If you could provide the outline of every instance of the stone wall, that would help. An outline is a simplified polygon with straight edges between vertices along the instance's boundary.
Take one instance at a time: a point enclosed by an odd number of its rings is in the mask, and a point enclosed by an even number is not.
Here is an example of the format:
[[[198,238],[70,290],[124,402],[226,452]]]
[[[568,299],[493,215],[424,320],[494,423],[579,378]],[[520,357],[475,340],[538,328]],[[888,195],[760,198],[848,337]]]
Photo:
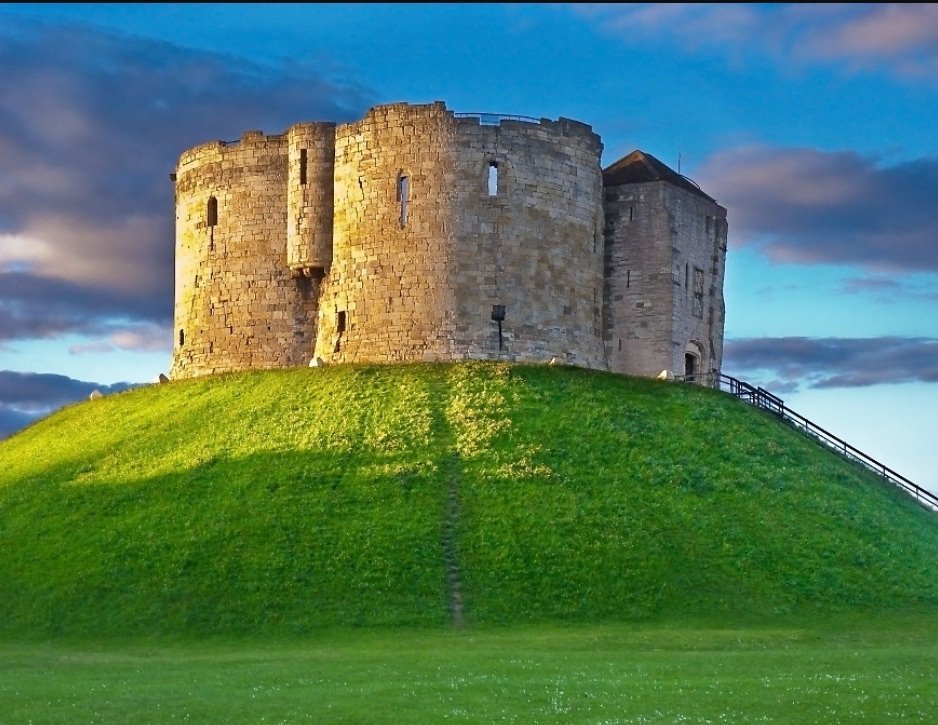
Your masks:
[[[604,306],[605,340],[610,370],[621,373],[648,376],[658,375],[662,369],[671,370],[672,348],[671,324],[673,315],[674,289],[672,282],[672,256],[669,217],[664,201],[663,182],[615,186],[605,190],[605,283]]]
[[[555,358],[560,362],[605,369],[601,332],[602,260],[602,180],[599,162],[603,144],[587,125],[567,120],[534,122],[506,119],[493,123],[481,123],[479,117],[458,118],[457,197],[459,201],[454,286],[458,306],[456,339],[459,350],[469,357],[543,362]],[[501,340],[492,313],[495,305],[504,307]]]
[[[306,276],[322,277],[332,261],[334,164],[335,160],[335,123],[304,123],[292,126],[287,133],[288,148],[287,213],[287,262],[290,269]]]
[[[332,265],[323,284],[315,355],[329,362],[373,361],[383,362],[445,359],[454,355],[455,301],[451,282],[456,208],[453,118],[442,105],[420,106],[397,104],[373,108],[362,121],[337,127],[335,149],[335,206]]]
[[[247,132],[239,143],[214,142],[196,147],[181,156],[175,172],[176,214],[176,264],[175,341],[171,376],[175,378],[236,370],[286,367],[306,363],[312,343],[316,293],[314,280],[293,278],[287,264],[286,245],[287,183],[287,144],[285,136],[265,136],[259,132]]]
[[[670,220],[675,300],[672,312],[672,360],[669,368],[676,376],[685,374],[685,356],[689,354],[696,357],[694,373],[705,374],[721,369],[725,312],[723,293],[727,226],[725,209],[714,202],[666,184],[663,193]]]
[[[654,377],[664,371],[677,376],[685,375],[685,355],[696,356],[696,373],[706,373],[721,368],[724,315],[723,284],[726,244],[726,209],[706,198],[662,181],[614,186],[605,189],[606,229],[605,339],[610,370],[625,374]]]
[[[421,106],[398,104],[373,109],[361,122],[337,127],[333,263],[322,289],[316,355],[330,362],[462,359],[551,360],[605,368],[601,331],[602,266],[600,141],[588,126],[569,120],[532,122],[511,120],[482,124],[479,117],[457,117],[440,103]],[[492,312],[496,305],[505,308],[501,339]]]

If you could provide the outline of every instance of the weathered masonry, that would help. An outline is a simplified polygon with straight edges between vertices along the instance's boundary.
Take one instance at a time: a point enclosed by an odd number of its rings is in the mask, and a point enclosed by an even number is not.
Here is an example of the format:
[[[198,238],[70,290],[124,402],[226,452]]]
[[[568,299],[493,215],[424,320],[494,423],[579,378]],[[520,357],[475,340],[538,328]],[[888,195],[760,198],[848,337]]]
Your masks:
[[[589,126],[576,121],[455,113],[438,103],[380,105],[355,124],[297,123],[280,136],[248,131],[239,142],[210,142],[183,152],[173,175],[176,201],[176,332],[171,377],[180,378],[228,371],[325,363],[495,359],[523,362],[557,362],[642,376],[700,374],[721,368],[724,317],[723,278],[726,248],[726,211],[692,182],[640,150],[601,170],[602,142]]]

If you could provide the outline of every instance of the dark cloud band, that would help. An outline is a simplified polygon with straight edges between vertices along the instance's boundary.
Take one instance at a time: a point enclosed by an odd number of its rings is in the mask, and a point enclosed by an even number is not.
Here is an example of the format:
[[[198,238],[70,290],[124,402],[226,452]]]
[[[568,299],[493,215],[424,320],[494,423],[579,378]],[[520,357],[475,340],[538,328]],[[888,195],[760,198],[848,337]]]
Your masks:
[[[862,387],[883,384],[919,382],[929,383],[938,382],[938,340],[929,338],[889,337],[867,338],[828,338],[785,337],[781,338],[755,338],[727,340],[724,350],[724,372],[739,377],[775,378],[774,384],[790,390],[803,386],[814,388],[835,388]]]

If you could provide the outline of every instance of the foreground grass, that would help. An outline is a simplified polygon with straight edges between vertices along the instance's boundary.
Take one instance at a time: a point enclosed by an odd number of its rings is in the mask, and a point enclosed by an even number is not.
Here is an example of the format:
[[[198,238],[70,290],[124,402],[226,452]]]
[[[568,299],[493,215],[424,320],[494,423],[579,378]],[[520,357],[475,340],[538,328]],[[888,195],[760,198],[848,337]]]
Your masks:
[[[938,707],[938,619],[926,616],[828,619],[811,622],[781,622],[771,625],[680,624],[534,625],[507,628],[331,630],[299,640],[253,639],[0,642],[0,723],[157,723],[186,721],[202,723],[267,722],[387,723],[494,722],[553,723],[667,723],[686,722],[865,723],[932,722]]]

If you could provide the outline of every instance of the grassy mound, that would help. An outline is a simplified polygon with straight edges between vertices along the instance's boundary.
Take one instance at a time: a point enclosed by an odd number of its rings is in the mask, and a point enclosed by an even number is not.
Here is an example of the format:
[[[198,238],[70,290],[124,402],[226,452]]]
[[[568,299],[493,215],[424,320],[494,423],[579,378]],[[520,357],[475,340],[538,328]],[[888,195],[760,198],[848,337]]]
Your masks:
[[[796,617],[838,612],[938,610],[938,519],[864,469],[842,460],[776,419],[714,390],[576,369],[468,363],[388,366],[348,366],[228,375],[143,388],[67,407],[0,444],[0,634],[185,634],[298,633],[335,625],[444,625],[460,614],[467,623],[586,622],[675,617]]]

